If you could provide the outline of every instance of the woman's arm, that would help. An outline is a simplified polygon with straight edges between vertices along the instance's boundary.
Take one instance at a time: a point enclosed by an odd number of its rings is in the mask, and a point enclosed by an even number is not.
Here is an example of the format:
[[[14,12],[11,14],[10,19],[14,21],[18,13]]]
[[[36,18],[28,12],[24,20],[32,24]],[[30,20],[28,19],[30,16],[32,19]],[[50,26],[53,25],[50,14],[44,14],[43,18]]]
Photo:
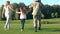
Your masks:
[[[3,16],[4,12],[4,8],[3,6],[2,14],[2,18],[5,18]]]
[[[9,6],[10,10],[14,11],[13,7]]]

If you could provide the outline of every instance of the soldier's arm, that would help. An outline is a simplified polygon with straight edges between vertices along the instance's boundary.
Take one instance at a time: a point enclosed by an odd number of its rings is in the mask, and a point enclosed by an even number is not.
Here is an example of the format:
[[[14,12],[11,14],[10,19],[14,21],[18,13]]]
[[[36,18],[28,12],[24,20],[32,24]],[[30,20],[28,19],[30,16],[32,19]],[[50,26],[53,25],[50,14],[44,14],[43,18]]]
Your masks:
[[[37,8],[38,10],[40,5],[38,4],[37,4],[35,10],[38,11]]]
[[[34,3],[31,3],[29,6],[29,8],[32,8]]]
[[[31,3],[29,6],[29,13],[31,11],[34,5],[34,3]]]

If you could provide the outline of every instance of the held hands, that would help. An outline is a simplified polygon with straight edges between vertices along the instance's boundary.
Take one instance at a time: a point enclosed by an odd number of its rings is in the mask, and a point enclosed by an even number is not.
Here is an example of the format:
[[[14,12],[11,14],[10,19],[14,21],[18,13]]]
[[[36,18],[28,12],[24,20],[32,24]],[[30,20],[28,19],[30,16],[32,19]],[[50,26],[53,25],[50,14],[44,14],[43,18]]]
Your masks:
[[[14,10],[17,12],[14,13],[20,14],[22,13],[17,10],[19,9]]]
[[[15,12],[18,13],[18,11]]]

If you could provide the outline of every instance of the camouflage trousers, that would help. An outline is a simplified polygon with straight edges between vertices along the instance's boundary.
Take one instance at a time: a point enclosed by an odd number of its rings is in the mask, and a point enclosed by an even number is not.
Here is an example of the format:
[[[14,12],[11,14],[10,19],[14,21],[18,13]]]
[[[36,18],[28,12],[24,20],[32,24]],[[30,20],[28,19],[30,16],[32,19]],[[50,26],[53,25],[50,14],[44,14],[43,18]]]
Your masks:
[[[33,16],[33,19],[34,27],[41,27],[41,15],[35,15],[37,16]]]

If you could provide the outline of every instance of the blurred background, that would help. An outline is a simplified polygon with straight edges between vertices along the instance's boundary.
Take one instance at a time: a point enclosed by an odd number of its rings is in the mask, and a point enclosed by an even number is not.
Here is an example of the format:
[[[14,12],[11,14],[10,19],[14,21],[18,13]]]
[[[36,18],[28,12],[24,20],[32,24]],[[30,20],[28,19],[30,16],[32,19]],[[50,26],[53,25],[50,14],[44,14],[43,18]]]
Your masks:
[[[44,5],[41,12],[41,17],[44,21],[46,20],[46,22],[50,22],[54,20],[55,21],[57,20],[57,23],[60,18],[60,0],[41,0],[41,1],[43,4]],[[21,4],[22,5],[23,5],[27,8],[25,9],[29,9],[29,5],[33,2],[35,1],[33,0],[8,0],[12,3],[10,4],[14,9],[16,11],[12,12],[11,10],[11,17],[10,15],[12,21],[13,20],[19,20],[20,18],[20,14],[16,14],[15,12],[17,11],[21,11],[19,9]],[[4,16],[4,18],[2,18],[2,11],[3,7],[5,4],[6,0],[0,0],[0,20],[6,20]],[[31,12],[30,11],[27,15],[27,19],[32,19],[32,9]],[[47,19],[48,19],[48,20],[47,21]],[[52,20],[51,21],[51,19],[52,19]],[[44,20],[44,19],[45,19],[45,20]],[[54,22],[54,23],[55,23],[55,22]]]

